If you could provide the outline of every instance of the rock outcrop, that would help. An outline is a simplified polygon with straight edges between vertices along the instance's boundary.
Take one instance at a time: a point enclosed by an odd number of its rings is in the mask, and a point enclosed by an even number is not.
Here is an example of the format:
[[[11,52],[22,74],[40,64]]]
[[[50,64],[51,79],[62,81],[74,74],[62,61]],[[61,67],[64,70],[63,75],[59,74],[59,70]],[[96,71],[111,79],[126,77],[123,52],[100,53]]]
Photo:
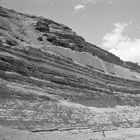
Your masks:
[[[68,27],[45,18],[41,17],[32,16],[15,12],[14,10],[10,10],[0,7],[0,125],[15,128],[33,131],[44,130],[52,130],[73,129],[79,127],[87,127],[95,130],[102,129],[107,130],[119,127],[140,127],[140,118],[139,120],[140,110],[139,104],[140,102],[140,68],[138,65],[128,62],[124,62],[117,57],[104,50],[86,42],[83,38],[79,36]]]

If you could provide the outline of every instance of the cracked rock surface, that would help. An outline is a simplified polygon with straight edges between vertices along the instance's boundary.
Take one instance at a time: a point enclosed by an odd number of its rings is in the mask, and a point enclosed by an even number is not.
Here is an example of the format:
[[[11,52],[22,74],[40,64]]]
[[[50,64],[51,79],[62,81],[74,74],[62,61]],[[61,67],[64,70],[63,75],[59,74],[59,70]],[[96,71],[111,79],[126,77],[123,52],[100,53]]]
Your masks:
[[[140,127],[140,67],[134,63],[128,62],[124,62],[117,57],[102,49],[85,41],[82,37],[79,36],[68,27],[64,25],[57,23],[52,20],[20,13],[15,11],[0,7],[0,125],[4,127],[8,127],[25,130],[38,132],[39,131],[60,131],[78,129],[85,129],[89,128],[94,131],[109,130],[120,128],[135,127]]]

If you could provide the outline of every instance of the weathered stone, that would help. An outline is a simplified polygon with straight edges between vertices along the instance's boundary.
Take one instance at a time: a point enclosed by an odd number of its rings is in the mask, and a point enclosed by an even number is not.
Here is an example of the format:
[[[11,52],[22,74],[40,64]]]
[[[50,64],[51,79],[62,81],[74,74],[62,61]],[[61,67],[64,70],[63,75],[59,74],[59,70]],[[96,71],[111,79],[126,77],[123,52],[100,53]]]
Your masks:
[[[106,126],[107,128],[118,127],[132,127],[134,123],[139,123],[140,107],[139,109],[140,97],[140,68],[135,64],[125,63],[117,57],[110,53],[86,42],[83,38],[79,36],[68,27],[64,25],[55,22],[51,20],[19,13],[0,7],[0,125],[8,126],[21,129],[30,130],[41,130],[45,129],[56,130],[67,130],[78,127],[89,127],[95,130],[102,129]]]

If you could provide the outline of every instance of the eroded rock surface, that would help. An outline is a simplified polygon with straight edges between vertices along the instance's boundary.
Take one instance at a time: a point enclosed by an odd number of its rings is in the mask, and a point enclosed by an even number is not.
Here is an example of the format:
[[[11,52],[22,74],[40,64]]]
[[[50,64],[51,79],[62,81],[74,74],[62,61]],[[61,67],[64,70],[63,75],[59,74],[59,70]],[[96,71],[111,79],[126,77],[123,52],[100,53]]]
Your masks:
[[[140,109],[139,105],[140,101],[140,67],[135,64],[128,62],[124,62],[112,54],[93,45],[86,42],[83,38],[79,36],[68,27],[45,18],[41,17],[32,16],[20,13],[0,7],[0,125],[15,128],[33,131],[44,130],[55,130],[83,128],[90,128],[94,130],[99,130],[103,129],[108,130],[119,127],[140,127]]]

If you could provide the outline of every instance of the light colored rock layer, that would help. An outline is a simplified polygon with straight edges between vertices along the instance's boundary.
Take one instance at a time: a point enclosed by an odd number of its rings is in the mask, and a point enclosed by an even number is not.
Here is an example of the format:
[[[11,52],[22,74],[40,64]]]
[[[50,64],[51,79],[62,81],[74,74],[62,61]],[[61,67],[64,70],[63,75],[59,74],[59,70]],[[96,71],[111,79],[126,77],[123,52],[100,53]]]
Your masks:
[[[86,52],[82,52],[72,51],[71,49],[55,46],[49,46],[45,49],[48,51],[50,51],[66,58],[68,58],[72,60],[74,62],[78,64],[80,64],[84,65],[89,66],[103,72],[107,74],[110,74],[127,79],[136,80],[140,80],[140,73],[131,71],[129,69],[113,64],[102,60],[97,57],[93,56],[90,54]]]

